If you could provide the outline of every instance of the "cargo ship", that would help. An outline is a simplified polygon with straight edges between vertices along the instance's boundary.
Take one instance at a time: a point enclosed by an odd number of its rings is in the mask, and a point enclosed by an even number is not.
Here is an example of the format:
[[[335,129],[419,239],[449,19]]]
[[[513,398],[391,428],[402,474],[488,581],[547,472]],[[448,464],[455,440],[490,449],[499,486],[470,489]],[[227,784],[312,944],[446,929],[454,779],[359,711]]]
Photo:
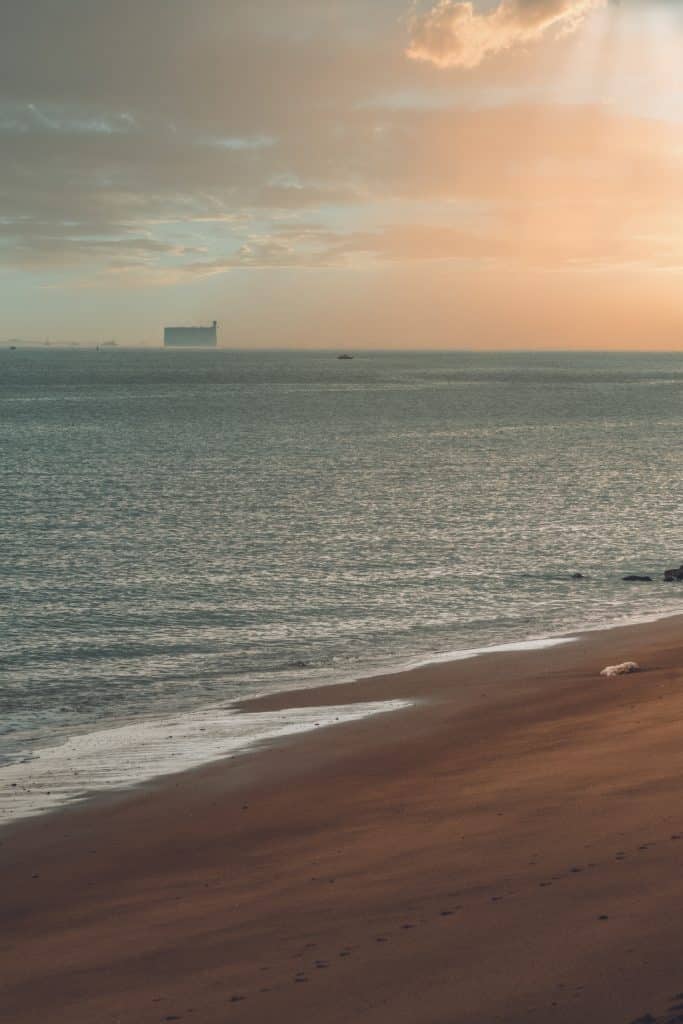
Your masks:
[[[164,327],[164,347],[204,348],[217,346],[217,321],[213,321],[211,326]]]

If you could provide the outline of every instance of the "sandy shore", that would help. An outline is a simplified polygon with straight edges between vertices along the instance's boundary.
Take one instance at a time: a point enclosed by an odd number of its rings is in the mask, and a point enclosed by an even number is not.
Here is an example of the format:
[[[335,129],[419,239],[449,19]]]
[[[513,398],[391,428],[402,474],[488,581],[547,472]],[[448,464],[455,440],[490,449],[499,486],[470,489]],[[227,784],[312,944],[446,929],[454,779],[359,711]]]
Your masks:
[[[400,698],[418,701],[412,709],[308,734],[243,758],[171,777],[132,792],[0,829],[1,913],[0,1019],[16,1024],[187,1021],[450,1024],[537,1023],[606,1024],[683,1021],[683,741],[683,617],[648,624],[586,634],[576,642],[547,650],[494,654],[347,685],[253,701],[249,709]],[[604,665],[629,658],[639,661],[647,671],[611,681],[597,675]]]

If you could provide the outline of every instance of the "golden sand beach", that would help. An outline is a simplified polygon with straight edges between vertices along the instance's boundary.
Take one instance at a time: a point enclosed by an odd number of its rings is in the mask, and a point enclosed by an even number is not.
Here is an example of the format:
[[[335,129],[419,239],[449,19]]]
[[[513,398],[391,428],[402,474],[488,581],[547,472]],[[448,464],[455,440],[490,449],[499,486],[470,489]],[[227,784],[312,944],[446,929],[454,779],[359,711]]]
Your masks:
[[[553,649],[493,654],[331,688],[270,697],[260,707],[405,697],[417,701],[411,709],[301,736],[264,750],[2,829],[0,852],[3,931],[0,1013],[11,1024],[188,1021],[212,1023],[291,1021],[429,1024],[547,1024],[625,1024],[640,1019],[662,1023],[680,1019],[683,985],[681,906],[683,902],[683,642],[681,617],[580,635],[575,642]],[[641,663],[643,672],[613,680],[599,677],[602,666],[627,657]]]

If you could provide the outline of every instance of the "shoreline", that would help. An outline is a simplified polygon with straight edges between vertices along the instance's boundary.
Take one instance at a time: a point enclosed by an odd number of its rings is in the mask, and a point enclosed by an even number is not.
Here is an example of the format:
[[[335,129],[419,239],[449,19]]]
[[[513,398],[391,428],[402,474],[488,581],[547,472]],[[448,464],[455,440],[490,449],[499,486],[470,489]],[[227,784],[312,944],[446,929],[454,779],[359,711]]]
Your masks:
[[[373,681],[397,680],[401,689],[401,677],[415,672],[491,656],[547,650],[578,642],[592,634],[632,628],[676,618],[681,612],[664,611],[565,633],[411,658],[390,669],[297,687],[262,692],[218,704],[90,729],[68,736],[56,746],[40,746],[28,757],[0,766],[0,789],[5,789],[5,799],[0,798],[0,831],[25,818],[54,813],[72,806],[82,806],[107,797],[120,796],[173,775],[264,751],[271,744],[294,739],[303,732],[318,728],[330,728],[381,712],[390,713],[396,711],[384,681],[380,698],[366,697],[366,693],[374,692]],[[78,784],[68,777],[83,774],[81,758],[100,785]],[[171,728],[174,732],[168,736],[183,752],[161,750],[160,735]],[[93,749],[110,749],[110,763],[93,762]],[[243,728],[250,715],[254,725],[251,733],[245,736]],[[130,764],[128,777],[121,768],[122,759]],[[363,689],[349,700],[349,687]],[[341,704],[335,708],[333,694],[342,694]],[[401,701],[413,705],[420,699],[418,695]],[[317,720],[328,708],[332,715],[324,721]],[[150,761],[149,749],[157,750],[155,762]],[[215,733],[210,743],[206,726]],[[203,749],[198,732],[205,734]]]
[[[404,693],[403,677],[413,677],[417,673],[425,672],[431,676],[432,672],[462,663],[491,658],[539,653],[587,642],[598,634],[607,636],[624,631],[630,643],[630,632],[659,623],[674,622],[679,618],[683,625],[683,611],[654,613],[621,621],[573,630],[564,633],[477,648],[465,651],[454,651],[407,663],[398,668],[355,677],[351,679],[299,688],[289,688],[247,697],[230,705],[238,709],[322,706],[333,702],[320,699],[327,693],[341,695],[347,699],[353,687],[362,687],[365,694],[387,693],[387,683],[395,679],[398,692]],[[315,695],[316,703],[305,701],[305,695]],[[373,685],[378,682],[380,691]]]
[[[683,753],[679,723],[683,715],[683,615],[584,634],[573,643],[540,650],[492,654],[369,680],[363,699],[416,699],[407,711],[300,734],[228,763],[221,761],[5,827],[0,834],[0,871],[7,887],[3,905],[5,967],[0,1002],[13,1024],[133,1020],[138,1024],[174,1020],[266,1022],[280,1017],[340,1024],[355,1018],[367,1024],[519,1024],[530,1019],[561,1024],[627,1024],[646,1014],[665,1024],[672,996],[683,989],[678,952],[681,936],[678,908],[683,897]],[[607,681],[598,675],[602,666],[629,657],[643,664],[642,673]],[[288,700],[332,699],[331,687],[288,694]],[[333,698],[339,706],[358,697],[357,684],[340,684]]]

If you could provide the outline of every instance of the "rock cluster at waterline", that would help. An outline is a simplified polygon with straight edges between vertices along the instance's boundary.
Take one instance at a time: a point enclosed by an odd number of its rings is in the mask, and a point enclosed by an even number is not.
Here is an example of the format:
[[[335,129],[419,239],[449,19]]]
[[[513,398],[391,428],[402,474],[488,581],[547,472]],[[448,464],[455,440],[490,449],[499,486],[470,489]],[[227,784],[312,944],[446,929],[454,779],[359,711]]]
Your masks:
[[[683,582],[683,563],[677,568],[672,568],[664,570],[662,579],[667,582]],[[653,576],[645,574],[630,573],[622,576],[622,581],[629,582],[654,582],[655,578]],[[587,578],[580,572],[573,572],[569,578],[573,580],[582,580]]]

